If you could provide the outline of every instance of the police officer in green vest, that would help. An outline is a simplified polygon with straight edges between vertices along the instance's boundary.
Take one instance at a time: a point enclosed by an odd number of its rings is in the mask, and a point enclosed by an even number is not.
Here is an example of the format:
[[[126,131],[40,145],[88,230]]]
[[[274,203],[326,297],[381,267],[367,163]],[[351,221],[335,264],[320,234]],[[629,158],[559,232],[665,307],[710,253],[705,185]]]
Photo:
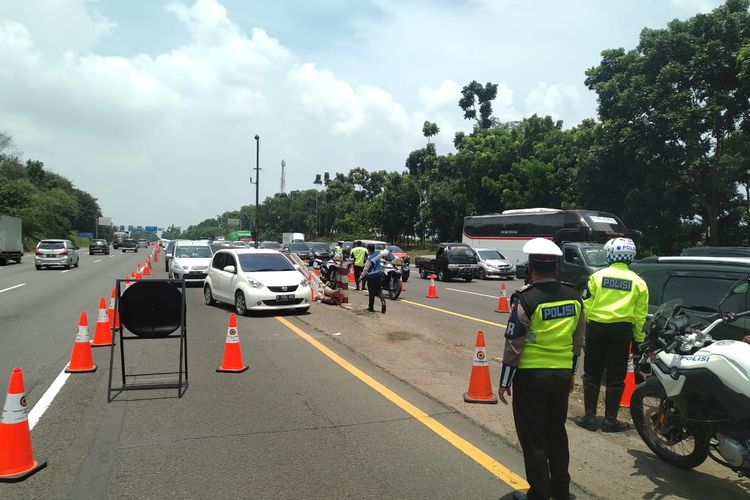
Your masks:
[[[637,247],[631,239],[623,238],[609,239],[604,248],[609,266],[596,272],[590,276],[587,289],[584,293],[584,304],[587,320],[583,383],[585,416],[575,418],[576,424],[590,431],[596,431],[599,426],[596,416],[600,385],[603,373],[606,368],[605,418],[600,425],[603,432],[617,432],[627,430],[630,424],[616,420],[623,391],[631,343],[642,343],[646,335],[642,330],[648,311],[649,292],[646,283],[628,267],[636,255]]]
[[[529,255],[529,271],[532,282],[511,296],[511,312],[505,334],[506,339],[498,393],[501,401],[507,405],[506,396],[513,394],[512,406],[517,433],[524,455],[526,478],[530,486],[527,495],[514,492],[514,498],[544,499],[568,499],[570,478],[568,471],[569,459],[568,441],[565,425],[567,414],[569,393],[572,388],[575,365],[582,348],[585,325],[583,306],[576,287],[557,281],[558,259],[562,254],[559,247],[547,239],[535,238],[524,244],[523,251]]]
[[[354,270],[356,286],[356,290],[360,290],[360,277],[368,254],[367,249],[362,246],[362,241],[355,241],[355,247],[350,250],[350,255],[353,260],[354,264]]]

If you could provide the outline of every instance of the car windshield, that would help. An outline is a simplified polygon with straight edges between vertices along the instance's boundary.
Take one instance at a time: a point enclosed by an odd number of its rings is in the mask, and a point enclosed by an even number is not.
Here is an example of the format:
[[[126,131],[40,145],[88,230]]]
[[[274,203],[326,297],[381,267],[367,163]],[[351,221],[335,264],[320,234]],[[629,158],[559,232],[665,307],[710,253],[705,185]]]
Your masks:
[[[47,241],[49,242],[42,241],[39,245],[38,249],[63,249],[64,247],[64,242],[60,241],[59,242],[55,241]]]
[[[482,260],[500,260],[505,258],[499,251],[495,250],[482,250],[477,252]]]
[[[289,250],[296,252],[304,251],[308,251],[311,249],[310,248],[307,244],[303,243],[290,243],[289,246]]]
[[[274,253],[247,253],[239,255],[240,266],[244,272],[261,272],[284,271],[291,271],[295,270],[292,264],[285,257],[280,254]]]
[[[310,243],[309,246],[313,251],[321,252],[325,252],[329,251],[329,245],[328,245],[324,243]]]
[[[182,258],[209,258],[213,255],[209,246],[179,246],[176,251],[175,257]]]
[[[595,247],[591,248],[582,248],[582,251],[584,259],[588,265],[600,267],[607,266],[606,257],[606,253],[602,247]]]
[[[449,255],[458,256],[466,256],[473,257],[474,255],[472,251],[469,247],[465,246],[455,246],[453,247],[449,247],[447,251]]]
[[[389,245],[388,248],[389,252],[394,253],[405,253],[400,247],[393,245]]]
[[[275,242],[265,242],[261,243],[260,248],[267,249],[278,249],[282,248],[282,244]]]

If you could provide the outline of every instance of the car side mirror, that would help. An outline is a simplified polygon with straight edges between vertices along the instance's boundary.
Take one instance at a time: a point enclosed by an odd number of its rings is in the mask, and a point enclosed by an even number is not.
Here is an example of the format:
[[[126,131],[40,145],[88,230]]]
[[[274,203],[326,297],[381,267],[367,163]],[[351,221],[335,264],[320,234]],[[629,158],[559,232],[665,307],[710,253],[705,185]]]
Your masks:
[[[223,267],[223,271],[230,273],[236,273],[236,269],[235,266],[231,265],[230,265]]]

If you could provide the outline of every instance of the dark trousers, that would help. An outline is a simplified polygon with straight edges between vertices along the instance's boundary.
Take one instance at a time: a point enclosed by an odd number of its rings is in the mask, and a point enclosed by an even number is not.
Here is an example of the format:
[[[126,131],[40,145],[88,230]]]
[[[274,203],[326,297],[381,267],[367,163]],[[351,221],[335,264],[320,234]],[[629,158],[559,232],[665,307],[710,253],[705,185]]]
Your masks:
[[[360,279],[362,271],[364,266],[356,266],[355,264],[354,268],[354,272],[356,285],[356,289],[359,290],[360,288]]]
[[[568,439],[565,426],[572,373],[571,369],[519,369],[515,374],[512,385],[512,398],[514,419],[517,433],[524,455],[526,479],[530,486],[527,496],[530,500],[539,499],[549,499],[552,495],[557,499],[569,499],[569,489],[570,477],[568,472],[569,460]]]
[[[376,297],[380,297],[382,301],[381,273],[375,274],[370,274],[366,276],[367,287],[369,294],[369,305],[368,309],[373,310],[374,306],[374,302]]]
[[[620,390],[624,387],[630,344],[632,337],[633,325],[629,323],[607,323],[588,322],[585,338],[584,372],[583,381],[586,385],[599,387],[601,383],[603,374],[606,368],[606,386],[611,389]]]

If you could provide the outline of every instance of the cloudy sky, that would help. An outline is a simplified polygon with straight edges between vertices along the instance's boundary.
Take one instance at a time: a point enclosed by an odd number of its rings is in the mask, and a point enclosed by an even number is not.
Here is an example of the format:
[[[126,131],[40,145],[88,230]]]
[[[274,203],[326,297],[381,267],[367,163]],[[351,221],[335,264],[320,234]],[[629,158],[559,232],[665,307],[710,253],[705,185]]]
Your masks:
[[[633,48],[643,27],[662,27],[671,19],[688,17],[722,3],[717,0],[429,0],[289,0],[273,2],[254,0],[0,0],[0,130],[9,133],[22,156],[40,160],[98,198],[103,210],[117,224],[185,226],[255,201],[249,173],[255,162],[255,134],[261,135],[261,199],[280,190],[280,160],[287,162],[287,190],[311,188],[315,174],[355,168],[402,170],[408,152],[424,144],[420,126],[427,118],[442,128],[436,142],[441,153],[451,151],[454,132],[471,129],[457,105],[461,86],[474,79],[499,83],[494,114],[503,121],[547,113],[571,126],[596,114],[596,98],[583,84],[585,70],[598,63],[601,49],[620,47]]]

